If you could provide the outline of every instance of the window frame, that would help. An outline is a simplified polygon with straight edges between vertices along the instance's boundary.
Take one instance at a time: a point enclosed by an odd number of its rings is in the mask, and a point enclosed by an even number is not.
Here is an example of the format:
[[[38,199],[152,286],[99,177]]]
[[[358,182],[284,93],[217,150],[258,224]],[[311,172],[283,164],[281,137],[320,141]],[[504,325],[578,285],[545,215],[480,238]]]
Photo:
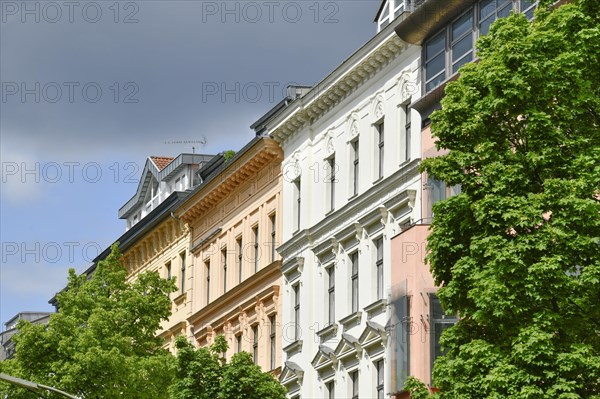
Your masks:
[[[252,326],[253,338],[253,355],[254,363],[258,365],[258,340],[259,342],[258,324],[256,324]]]
[[[377,156],[377,176],[376,180],[382,179],[384,175],[384,153],[385,145],[384,147],[385,139],[385,128],[384,117],[377,122],[375,124],[376,135],[377,141],[376,140]]]
[[[276,217],[276,213],[275,212],[268,216],[271,224],[271,262],[274,262],[276,258],[276,233],[277,227],[276,225],[277,221]]]
[[[489,14],[483,19],[481,15],[481,0],[479,0],[459,15],[446,23],[442,28],[430,35],[423,41],[420,67],[422,75],[424,78],[422,82],[423,97],[432,92],[449,80],[459,71],[453,72],[453,67],[465,58],[465,54],[455,61],[452,60],[452,45],[457,43],[465,37],[462,35],[455,40],[452,37],[452,25],[459,19],[463,17],[466,13],[471,12],[472,19],[471,24],[472,43],[470,51],[472,55],[472,60],[460,65],[461,66],[470,62],[476,59],[476,43],[479,38],[483,36],[481,27],[483,22],[489,19],[493,13],[494,17],[490,25],[494,22],[503,17],[498,17],[499,11],[504,11],[507,4],[503,3],[498,6],[498,0],[496,0],[494,12]],[[510,11],[522,13],[529,19],[533,18],[533,12],[539,4],[537,0],[529,2],[528,0],[509,0],[510,4]],[[444,68],[433,76],[427,79],[427,64],[440,55],[443,51],[445,53],[444,60]],[[441,50],[427,57],[427,45],[437,39],[441,35],[445,43]],[[434,81],[442,74],[445,76],[434,86],[430,87],[430,83]]]
[[[227,247],[223,247],[221,250],[221,256],[223,275],[223,293],[224,295],[227,291],[227,257],[228,259],[227,252]]]
[[[300,285],[301,284],[297,283],[292,286],[294,298],[294,305],[293,309],[294,321],[294,341],[298,341],[300,338]]]
[[[376,290],[377,300],[384,299],[384,242],[383,237],[380,237],[375,240],[376,258],[375,266],[376,270],[375,277],[376,275]]]
[[[187,255],[185,251],[179,254],[180,258],[181,266],[181,280],[180,285],[181,293],[182,295],[185,291],[185,282],[186,272],[187,264],[186,266]]]
[[[293,181],[294,197],[294,201],[295,221],[294,232],[299,232],[301,225],[301,202],[302,204],[301,195],[301,178],[299,177]]]
[[[236,238],[237,255],[238,277],[238,281],[240,284],[243,280],[243,236],[241,235]]]
[[[354,399],[359,399],[359,370],[356,369],[350,372],[351,392],[351,398]]]
[[[358,250],[350,254],[351,274],[351,312],[354,313],[358,312],[359,308],[359,257]]]
[[[328,323],[331,324],[335,323],[335,265],[332,265],[327,268],[327,272],[328,280],[327,278],[328,288],[328,298],[327,302],[328,306]]]
[[[254,242],[253,246],[254,250],[254,272],[257,273],[259,269],[259,233],[260,235],[259,229],[258,222],[256,225],[252,227],[252,230]]]
[[[328,208],[327,213],[335,211],[335,186],[336,180],[335,165],[335,153],[333,155],[326,159],[329,171],[329,175],[326,181],[330,186],[328,192]]]
[[[207,305],[210,304],[210,277],[211,271],[210,258],[208,258],[204,261],[206,276],[206,282],[205,280],[206,286],[206,301]]]
[[[276,357],[277,353],[276,342],[276,315],[269,316],[270,328],[270,369],[272,370],[276,368]]]
[[[360,147],[360,141],[358,137],[350,142],[352,150],[353,156],[352,164],[353,180],[353,192],[352,196],[358,195],[359,189],[360,159],[359,155]]]
[[[384,359],[380,359],[375,361],[376,376],[376,399],[384,399],[385,372],[384,371]]]

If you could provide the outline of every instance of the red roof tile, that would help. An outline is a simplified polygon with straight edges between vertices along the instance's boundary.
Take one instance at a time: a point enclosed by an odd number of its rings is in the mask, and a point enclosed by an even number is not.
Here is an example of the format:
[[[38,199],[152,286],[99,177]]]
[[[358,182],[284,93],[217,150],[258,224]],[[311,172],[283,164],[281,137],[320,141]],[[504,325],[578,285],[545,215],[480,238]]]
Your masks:
[[[154,164],[155,164],[159,171],[160,171],[166,167],[174,158],[172,157],[154,156],[150,156],[150,158]]]

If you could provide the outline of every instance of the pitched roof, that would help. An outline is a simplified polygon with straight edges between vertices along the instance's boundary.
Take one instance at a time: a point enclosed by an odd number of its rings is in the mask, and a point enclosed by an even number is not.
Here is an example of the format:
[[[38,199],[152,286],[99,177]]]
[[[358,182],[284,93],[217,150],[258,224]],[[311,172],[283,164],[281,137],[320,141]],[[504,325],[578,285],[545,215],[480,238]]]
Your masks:
[[[173,157],[155,156],[150,156],[150,158],[160,172],[162,170],[174,159]]]

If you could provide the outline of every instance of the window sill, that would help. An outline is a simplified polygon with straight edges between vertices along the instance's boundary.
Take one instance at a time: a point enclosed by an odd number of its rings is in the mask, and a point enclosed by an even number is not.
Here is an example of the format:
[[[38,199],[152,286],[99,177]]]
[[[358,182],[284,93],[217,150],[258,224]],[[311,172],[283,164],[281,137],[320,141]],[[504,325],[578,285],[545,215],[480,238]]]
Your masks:
[[[336,323],[332,323],[327,326],[316,333],[316,334],[319,338],[321,343],[322,343],[336,336],[338,329],[338,324]]]
[[[187,293],[188,292],[185,292],[181,294],[174,298],[173,297],[173,302],[177,305],[179,306],[180,305],[186,301]]]
[[[375,185],[382,181],[384,178],[384,176],[380,176],[382,177],[378,177],[375,181],[374,180],[372,184]]]
[[[384,312],[387,305],[387,300],[384,298],[382,298],[369,305],[364,308],[364,310],[367,314],[367,319],[370,319]]]
[[[353,313],[340,320],[339,323],[343,326],[344,330],[346,330],[356,325],[360,324],[362,317],[362,311],[358,311]]]
[[[303,344],[303,340],[297,340],[295,341],[289,345],[283,348],[283,350],[286,354],[288,358],[292,356],[297,353],[301,352]]]

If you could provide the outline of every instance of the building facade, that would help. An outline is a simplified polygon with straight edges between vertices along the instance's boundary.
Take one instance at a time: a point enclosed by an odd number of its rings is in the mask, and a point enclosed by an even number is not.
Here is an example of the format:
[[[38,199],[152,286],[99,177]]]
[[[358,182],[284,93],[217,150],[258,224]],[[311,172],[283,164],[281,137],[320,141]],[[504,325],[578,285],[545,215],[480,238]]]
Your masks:
[[[392,346],[387,333],[390,316],[391,270],[391,237],[400,232],[403,225],[412,223],[420,217],[420,203],[416,197],[420,184],[419,164],[420,144],[416,139],[421,121],[418,114],[409,109],[413,96],[419,96],[418,73],[420,50],[401,41],[396,34],[392,23],[381,29],[379,33],[321,82],[303,95],[272,111],[252,126],[258,131],[267,133],[281,144],[284,153],[283,172],[283,243],[278,249],[282,257],[283,289],[283,354],[284,366],[280,379],[292,398],[385,398],[391,393],[391,371],[388,354]]]
[[[26,320],[33,324],[47,324],[52,313],[46,312],[33,312],[29,311],[27,312],[21,312],[11,318],[11,319],[4,323],[4,328],[0,335],[0,361],[12,358],[15,353],[16,347],[15,343],[11,338],[18,332],[17,325],[20,320]]]
[[[222,334],[226,337],[229,348],[226,354],[227,359],[241,350],[253,354],[256,363],[264,370],[278,374],[281,363],[281,314],[280,310],[281,264],[280,257],[275,250],[281,241],[282,227],[281,190],[282,180],[281,167],[282,153],[278,144],[272,139],[258,135],[228,161],[210,178],[194,189],[176,213],[177,217],[189,226],[190,238],[189,263],[191,268],[185,280],[191,291],[184,301],[189,303],[188,336],[198,346],[210,345],[216,335]]]
[[[456,323],[457,316],[445,314],[436,295],[437,288],[425,259],[429,226],[434,216],[432,206],[436,202],[460,193],[460,187],[450,187],[423,172],[417,195],[420,200],[420,217],[393,237],[391,242],[392,272],[390,339],[395,343],[390,354],[392,392],[397,399],[410,397],[403,389],[407,376],[413,376],[424,382],[433,392],[432,370],[435,359],[444,353],[438,342],[442,331]],[[475,44],[478,38],[488,33],[492,23],[499,18],[508,16],[511,11],[524,13],[531,20],[537,1],[526,0],[455,0],[451,1],[425,0],[414,5],[395,26],[395,31],[404,42],[420,47],[418,71],[420,76],[420,96],[413,97],[410,107],[420,115],[421,122],[420,141],[420,159],[443,155],[444,151],[437,151],[430,129],[430,114],[441,107],[440,103],[446,84],[456,79],[460,66],[477,59]]]

